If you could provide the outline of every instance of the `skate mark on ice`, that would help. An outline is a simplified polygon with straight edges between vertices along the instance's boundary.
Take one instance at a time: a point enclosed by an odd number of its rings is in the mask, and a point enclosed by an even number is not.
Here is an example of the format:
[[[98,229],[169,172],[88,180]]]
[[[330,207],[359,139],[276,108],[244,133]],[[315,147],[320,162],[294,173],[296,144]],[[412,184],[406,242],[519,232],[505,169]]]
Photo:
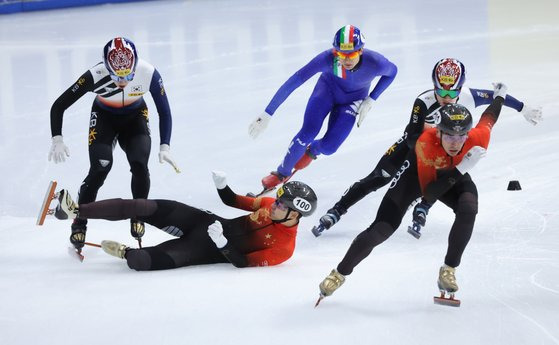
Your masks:
[[[543,285],[541,284],[536,281],[536,277],[542,270],[540,269],[535,273],[530,276],[530,280],[531,284],[543,290],[551,292],[557,294],[559,294],[559,291]]]
[[[498,302],[517,314],[527,320],[539,329],[554,343],[559,345],[559,339],[557,338],[542,325],[537,321],[532,318],[521,311],[517,309],[500,298],[496,295],[492,294],[489,295]]]

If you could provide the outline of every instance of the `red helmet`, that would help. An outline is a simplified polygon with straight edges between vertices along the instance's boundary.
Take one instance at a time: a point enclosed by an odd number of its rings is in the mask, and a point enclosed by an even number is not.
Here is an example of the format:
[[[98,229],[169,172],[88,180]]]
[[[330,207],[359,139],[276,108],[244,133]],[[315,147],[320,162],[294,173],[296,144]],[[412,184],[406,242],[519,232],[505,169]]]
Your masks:
[[[435,89],[452,90],[459,90],[463,85],[465,81],[466,77],[465,67],[459,60],[451,58],[446,58],[441,60],[434,66],[432,74],[432,78]]]

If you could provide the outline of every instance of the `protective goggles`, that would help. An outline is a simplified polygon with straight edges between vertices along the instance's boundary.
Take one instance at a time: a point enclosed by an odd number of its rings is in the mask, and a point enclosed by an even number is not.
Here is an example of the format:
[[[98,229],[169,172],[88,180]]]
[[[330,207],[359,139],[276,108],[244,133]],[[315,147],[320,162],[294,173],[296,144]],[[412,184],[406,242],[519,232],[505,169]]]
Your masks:
[[[278,199],[276,199],[274,203],[275,207],[278,209],[282,211],[288,210],[288,206]]]
[[[459,96],[460,92],[460,90],[448,90],[436,88],[435,90],[436,94],[443,98],[447,96],[448,96],[453,99]]]
[[[133,72],[123,77],[118,76],[116,75],[110,74],[111,79],[116,82],[121,82],[126,81],[128,82],[133,80],[135,73]]]
[[[441,138],[446,141],[452,143],[461,143],[465,142],[468,137],[468,135],[467,133],[461,134],[450,134],[443,132],[442,131],[443,137]]]
[[[344,53],[336,50],[335,53],[339,58],[346,59],[353,59],[358,57],[360,53],[360,50],[348,53]]]

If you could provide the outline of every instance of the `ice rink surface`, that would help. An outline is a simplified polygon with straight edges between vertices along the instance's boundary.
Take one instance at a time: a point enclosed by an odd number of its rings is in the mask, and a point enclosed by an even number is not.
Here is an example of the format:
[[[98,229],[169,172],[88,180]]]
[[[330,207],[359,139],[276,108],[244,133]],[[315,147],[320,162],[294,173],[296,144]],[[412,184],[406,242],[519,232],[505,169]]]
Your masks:
[[[0,175],[0,344],[421,344],[559,344],[559,209],[557,205],[559,154],[559,70],[556,59],[559,54],[559,3],[552,0],[522,2],[473,0],[468,2],[408,1],[251,1],[155,1],[0,16]],[[248,124],[263,111],[276,90],[288,77],[318,53],[329,48],[335,31],[351,22],[367,36],[366,47],[382,53],[400,68],[394,83],[379,97],[361,128],[356,128],[336,154],[318,160],[296,177],[312,186],[319,196],[319,211],[300,222],[297,249],[291,260],[277,267],[238,269],[226,264],[191,267],[161,272],[136,272],[96,248],[85,248],[86,259],[82,264],[67,255],[70,223],[49,219],[42,228],[35,226],[35,217],[49,179],[55,179],[75,195],[89,167],[87,152],[88,120],[93,94],[86,95],[65,112],[63,134],[72,156],[62,165],[46,161],[51,141],[49,111],[54,100],[89,68],[101,60],[102,46],[114,36],[123,35],[135,41],[140,56],[157,67],[163,78],[173,113],[172,153],[183,173],[177,175],[170,166],[157,163],[159,140],[157,112],[150,96],[146,95],[152,127],[151,198],[175,199],[232,218],[244,213],[221,204],[212,182],[211,170],[227,171],[230,185],[239,193],[259,190],[260,179],[279,164],[293,135],[301,127],[304,108],[317,77],[304,84],[279,108],[264,135],[254,141],[247,135]],[[335,203],[350,184],[369,173],[386,149],[400,136],[408,120],[415,96],[432,87],[430,74],[437,59],[455,56],[467,66],[469,87],[491,89],[491,82],[502,81],[509,86],[509,93],[530,106],[543,106],[544,120],[539,126],[530,126],[516,110],[504,109],[494,129],[487,157],[471,172],[480,193],[480,208],[473,236],[457,272],[461,308],[433,305],[438,268],[442,264],[453,212],[439,203],[432,210],[420,241],[405,233],[412,216],[408,212],[399,230],[357,267],[344,286],[315,309],[319,283],[342,258],[354,237],[371,223],[386,187],[372,194],[353,207],[333,229],[316,239],[309,231],[323,213]],[[130,174],[124,154],[117,147],[111,172],[97,198],[130,197]],[[134,245],[127,222],[89,221],[88,241],[111,239]],[[143,242],[152,246],[171,237],[150,226]],[[509,180],[520,180],[523,190],[514,192],[505,190]]]

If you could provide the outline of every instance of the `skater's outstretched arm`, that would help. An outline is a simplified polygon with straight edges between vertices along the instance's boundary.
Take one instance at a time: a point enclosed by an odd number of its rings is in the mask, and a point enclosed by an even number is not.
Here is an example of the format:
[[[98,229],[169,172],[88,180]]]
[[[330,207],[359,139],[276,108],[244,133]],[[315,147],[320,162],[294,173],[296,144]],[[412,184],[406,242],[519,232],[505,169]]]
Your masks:
[[[232,191],[232,189],[227,185],[226,176],[224,172],[217,171],[213,171],[212,176],[220,197],[224,204],[233,207],[248,211],[256,211],[261,207],[263,198],[257,196],[257,198],[239,195]]]

